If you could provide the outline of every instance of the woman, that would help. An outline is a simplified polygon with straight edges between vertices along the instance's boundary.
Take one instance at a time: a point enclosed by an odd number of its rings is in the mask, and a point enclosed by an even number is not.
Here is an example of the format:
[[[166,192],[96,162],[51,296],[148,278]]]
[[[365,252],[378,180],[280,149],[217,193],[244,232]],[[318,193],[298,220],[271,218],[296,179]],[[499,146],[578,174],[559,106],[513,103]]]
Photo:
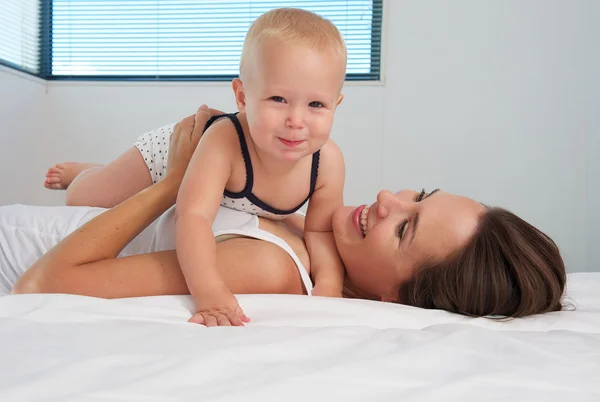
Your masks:
[[[564,265],[554,241],[531,225],[506,210],[486,207],[470,199],[436,190],[431,192],[402,191],[395,194],[382,190],[373,205],[339,208],[334,217],[334,232],[336,245],[347,270],[345,296],[393,302],[475,316],[498,315],[517,317],[559,310],[566,279]],[[108,298],[168,294],[188,294],[188,290],[169,239],[172,211],[179,186],[203,127],[211,114],[205,109],[199,109],[198,113],[180,122],[172,135],[166,177],[115,207],[102,213],[65,238],[40,258],[15,284],[12,293],[74,293]],[[279,223],[244,214],[233,217],[247,221],[232,225],[245,230],[223,230],[223,237],[216,231],[218,265],[227,286],[235,293],[277,293],[310,294],[310,263],[302,237],[303,218],[299,215]],[[154,234],[156,251],[122,258],[116,258],[124,247],[160,216]],[[205,325],[213,326],[227,321],[218,310]]]

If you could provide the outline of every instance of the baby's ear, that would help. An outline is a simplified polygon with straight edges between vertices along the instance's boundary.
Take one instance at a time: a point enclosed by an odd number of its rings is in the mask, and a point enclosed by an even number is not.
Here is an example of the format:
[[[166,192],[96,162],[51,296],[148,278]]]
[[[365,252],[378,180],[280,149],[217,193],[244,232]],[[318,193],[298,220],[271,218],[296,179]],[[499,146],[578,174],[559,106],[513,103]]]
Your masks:
[[[238,111],[243,113],[245,112],[246,102],[245,94],[242,81],[238,78],[235,78],[232,82],[232,88],[234,92],[235,99]]]
[[[341,92],[340,94],[337,101],[336,106],[339,106],[342,102],[344,98],[344,96]]]

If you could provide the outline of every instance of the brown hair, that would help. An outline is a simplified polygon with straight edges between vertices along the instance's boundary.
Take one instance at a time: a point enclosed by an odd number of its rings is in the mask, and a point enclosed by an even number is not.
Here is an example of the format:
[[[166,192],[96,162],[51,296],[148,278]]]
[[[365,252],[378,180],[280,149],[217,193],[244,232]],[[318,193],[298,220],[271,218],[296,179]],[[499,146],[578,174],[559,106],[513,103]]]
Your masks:
[[[480,218],[475,234],[467,245],[442,262],[425,265],[417,269],[412,279],[400,289],[400,299],[402,303],[428,309],[440,309],[471,316],[484,316],[495,315],[516,317],[561,310],[562,306],[561,302],[566,280],[565,267],[558,248],[550,237],[514,214],[502,208],[489,208]]]

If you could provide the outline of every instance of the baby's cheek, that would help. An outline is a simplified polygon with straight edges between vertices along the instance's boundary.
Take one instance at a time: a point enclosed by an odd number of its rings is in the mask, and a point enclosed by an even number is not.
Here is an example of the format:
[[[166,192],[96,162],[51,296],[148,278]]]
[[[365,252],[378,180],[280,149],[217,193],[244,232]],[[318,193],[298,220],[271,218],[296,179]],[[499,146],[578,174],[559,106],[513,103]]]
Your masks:
[[[333,116],[332,116],[322,123],[322,130],[325,136],[326,135],[330,135],[332,129],[333,123]]]
[[[316,134],[315,137],[321,140],[325,141],[330,137],[331,133],[332,126],[328,124],[320,124],[315,131]]]

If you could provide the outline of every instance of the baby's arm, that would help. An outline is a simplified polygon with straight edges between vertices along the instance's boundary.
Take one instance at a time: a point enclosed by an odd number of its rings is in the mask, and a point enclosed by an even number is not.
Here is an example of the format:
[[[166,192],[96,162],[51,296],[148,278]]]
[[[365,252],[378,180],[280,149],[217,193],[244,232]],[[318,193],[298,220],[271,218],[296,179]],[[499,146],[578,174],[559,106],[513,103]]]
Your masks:
[[[216,246],[212,230],[212,225],[220,204],[224,189],[231,174],[235,155],[230,134],[231,128],[225,119],[212,125],[202,137],[193,155],[183,180],[177,197],[175,227],[175,241],[177,256],[188,287],[195,301],[195,315],[189,320],[209,326],[220,325],[241,325],[248,320],[239,306],[235,297],[225,285],[217,270],[216,261]]]
[[[317,184],[316,188],[310,200],[305,223],[305,239],[310,257],[311,275],[315,284],[313,295],[320,296],[341,297],[345,270],[335,244],[332,228],[332,220],[334,212],[343,205],[343,190],[345,175],[345,169],[343,156],[339,148],[330,140],[321,150]]]

